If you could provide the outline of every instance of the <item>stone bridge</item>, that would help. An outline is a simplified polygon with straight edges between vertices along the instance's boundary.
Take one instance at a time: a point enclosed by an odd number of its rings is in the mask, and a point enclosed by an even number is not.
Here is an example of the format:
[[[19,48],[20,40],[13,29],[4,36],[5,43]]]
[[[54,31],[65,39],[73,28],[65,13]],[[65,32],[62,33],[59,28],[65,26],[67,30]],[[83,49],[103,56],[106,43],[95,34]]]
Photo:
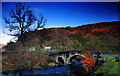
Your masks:
[[[85,57],[82,53],[82,51],[78,50],[73,50],[71,51],[67,51],[55,53],[50,55],[53,59],[54,58],[57,63],[65,64],[69,64],[73,58],[75,58],[77,56],[81,56]]]

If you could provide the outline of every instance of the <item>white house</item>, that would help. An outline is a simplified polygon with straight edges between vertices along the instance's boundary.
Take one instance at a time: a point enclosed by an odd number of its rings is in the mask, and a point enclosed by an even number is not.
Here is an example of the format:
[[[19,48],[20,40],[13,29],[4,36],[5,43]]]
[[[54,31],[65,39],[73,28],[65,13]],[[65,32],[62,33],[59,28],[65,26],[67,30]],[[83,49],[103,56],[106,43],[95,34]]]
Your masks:
[[[51,49],[51,46],[45,46],[44,49]]]

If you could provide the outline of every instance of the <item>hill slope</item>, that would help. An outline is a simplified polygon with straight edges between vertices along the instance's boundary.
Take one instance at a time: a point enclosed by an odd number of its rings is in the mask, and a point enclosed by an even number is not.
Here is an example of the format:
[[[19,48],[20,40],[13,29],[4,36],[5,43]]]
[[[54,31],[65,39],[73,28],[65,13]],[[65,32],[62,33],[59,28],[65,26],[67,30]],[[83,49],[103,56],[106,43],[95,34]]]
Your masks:
[[[117,21],[113,22],[104,22],[91,24],[79,26],[77,27],[68,27],[54,28],[47,28],[44,30],[56,30],[54,29],[59,30],[66,30],[70,32],[71,34],[80,33],[81,33],[85,36],[89,36],[89,35],[94,37],[102,35],[106,33],[111,35],[117,38],[118,38],[120,23],[120,21]]]
[[[84,36],[84,37],[88,37],[94,39],[94,40],[98,37],[109,35],[113,37],[114,39],[111,41],[118,40],[119,38],[119,33],[120,21],[116,21],[114,22],[104,22],[92,24],[90,24],[74,27],[69,27],[53,28],[45,28],[41,30],[27,32],[24,34],[24,38],[19,39],[19,42],[18,40],[17,45],[21,46],[20,45],[20,43],[24,43],[24,45],[28,45],[25,47],[28,48],[36,45],[37,44],[41,46],[41,47],[50,46],[54,46],[54,48],[57,48],[57,46],[64,48],[63,46],[67,47],[72,48],[71,45],[72,43],[73,45],[73,41],[72,41],[70,36],[76,34],[80,34]],[[110,37],[105,37],[108,38]],[[79,44],[78,41],[77,43]],[[108,41],[110,41],[109,39]],[[19,48],[18,46],[17,48]]]

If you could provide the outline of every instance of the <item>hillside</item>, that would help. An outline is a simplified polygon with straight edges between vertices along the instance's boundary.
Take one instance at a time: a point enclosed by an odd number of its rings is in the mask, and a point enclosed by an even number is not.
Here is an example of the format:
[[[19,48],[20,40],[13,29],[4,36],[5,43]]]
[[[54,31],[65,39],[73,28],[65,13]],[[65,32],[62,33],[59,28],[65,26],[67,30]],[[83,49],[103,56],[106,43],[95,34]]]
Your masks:
[[[83,25],[76,27],[68,27],[54,28],[44,28],[47,30],[56,30],[54,29],[59,30],[61,30],[59,29],[70,31],[71,34],[80,33],[84,34],[83,35],[87,37],[88,36],[96,37],[97,36],[104,35],[106,33],[111,35],[117,38],[118,38],[118,33],[119,35],[118,31],[119,33],[120,21],[116,21],[114,22],[104,22],[91,24]]]
[[[115,49],[116,48],[118,43],[117,44],[119,37],[119,33],[120,21],[116,21],[114,22],[104,22],[91,24],[83,25],[75,27],[69,27],[53,28],[45,28],[41,30],[33,31],[26,32],[24,35],[24,38],[20,38],[16,44],[17,45],[18,45],[17,49],[21,48],[22,44],[24,44],[24,49],[27,49],[31,47],[36,46],[38,47],[39,44],[40,47],[51,46],[53,47],[51,48],[60,48],[73,49],[74,46],[73,46],[75,43],[75,46],[83,46],[83,45],[86,46],[93,48],[91,44],[91,43],[96,45],[97,44],[92,42],[96,42],[97,37],[102,37],[103,40],[101,41],[106,40],[105,42],[109,43],[108,44],[104,43],[105,44],[101,45],[103,48],[103,45],[106,45],[106,47],[110,47],[115,45]],[[84,38],[83,41],[80,38],[81,35],[85,37],[87,37],[91,38],[88,43],[91,45],[87,46],[89,45],[84,45],[85,43],[85,42],[81,44],[84,40],[86,41]],[[77,36],[77,41],[75,41],[76,39],[74,35],[77,34],[81,34]],[[111,43],[110,41],[115,41],[115,44]],[[73,39],[73,36],[75,40],[71,40],[72,37]],[[110,36],[107,36],[108,35]],[[105,36],[107,37],[104,37]],[[111,45],[108,45],[109,44]]]

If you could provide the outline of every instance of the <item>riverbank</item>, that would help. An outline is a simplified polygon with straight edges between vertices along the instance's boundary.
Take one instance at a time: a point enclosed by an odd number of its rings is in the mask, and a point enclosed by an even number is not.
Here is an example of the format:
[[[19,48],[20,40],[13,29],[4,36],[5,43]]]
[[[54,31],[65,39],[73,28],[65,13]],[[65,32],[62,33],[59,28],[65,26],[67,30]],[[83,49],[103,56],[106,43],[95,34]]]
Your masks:
[[[120,61],[116,61],[116,56],[106,55],[100,55],[100,56],[108,59],[108,61],[107,61],[97,68],[95,72],[96,75],[107,76],[112,76],[110,75],[115,76],[119,76],[120,66],[119,68],[120,64]],[[118,58],[120,58],[119,56]]]
[[[50,76],[48,75],[54,76],[54,74],[58,74],[58,75],[60,74],[61,76],[68,74],[68,76],[70,75],[72,76],[76,76],[77,73],[77,75],[82,74],[86,74],[85,71],[85,69],[80,65],[82,64],[78,65],[80,64],[73,64],[71,65],[56,66],[50,67],[46,67],[48,66],[41,68],[39,67],[38,69],[32,68],[34,69],[25,69],[25,67],[22,71],[22,74],[28,74],[30,75],[39,74],[43,75],[42,74],[46,75]],[[120,61],[116,62],[116,56],[106,55],[105,54],[103,55],[104,54],[100,55],[103,59],[103,57],[108,59],[107,60],[107,61],[103,63],[101,63],[101,65],[95,67],[96,70],[94,72],[92,69],[89,76],[93,76],[95,74],[96,76],[100,75],[98,76],[109,76],[107,75],[112,76],[110,75],[115,76],[116,76],[120,73],[117,72],[120,71],[119,65],[120,67],[120,62],[118,62]],[[16,71],[15,71],[15,75],[16,74],[18,75],[21,70],[19,71],[20,70]],[[14,73],[10,72],[11,73],[12,73],[13,76],[14,74]],[[5,75],[9,75],[9,73],[7,74]],[[35,66],[37,67],[40,65]],[[83,72],[80,71],[82,70]]]

